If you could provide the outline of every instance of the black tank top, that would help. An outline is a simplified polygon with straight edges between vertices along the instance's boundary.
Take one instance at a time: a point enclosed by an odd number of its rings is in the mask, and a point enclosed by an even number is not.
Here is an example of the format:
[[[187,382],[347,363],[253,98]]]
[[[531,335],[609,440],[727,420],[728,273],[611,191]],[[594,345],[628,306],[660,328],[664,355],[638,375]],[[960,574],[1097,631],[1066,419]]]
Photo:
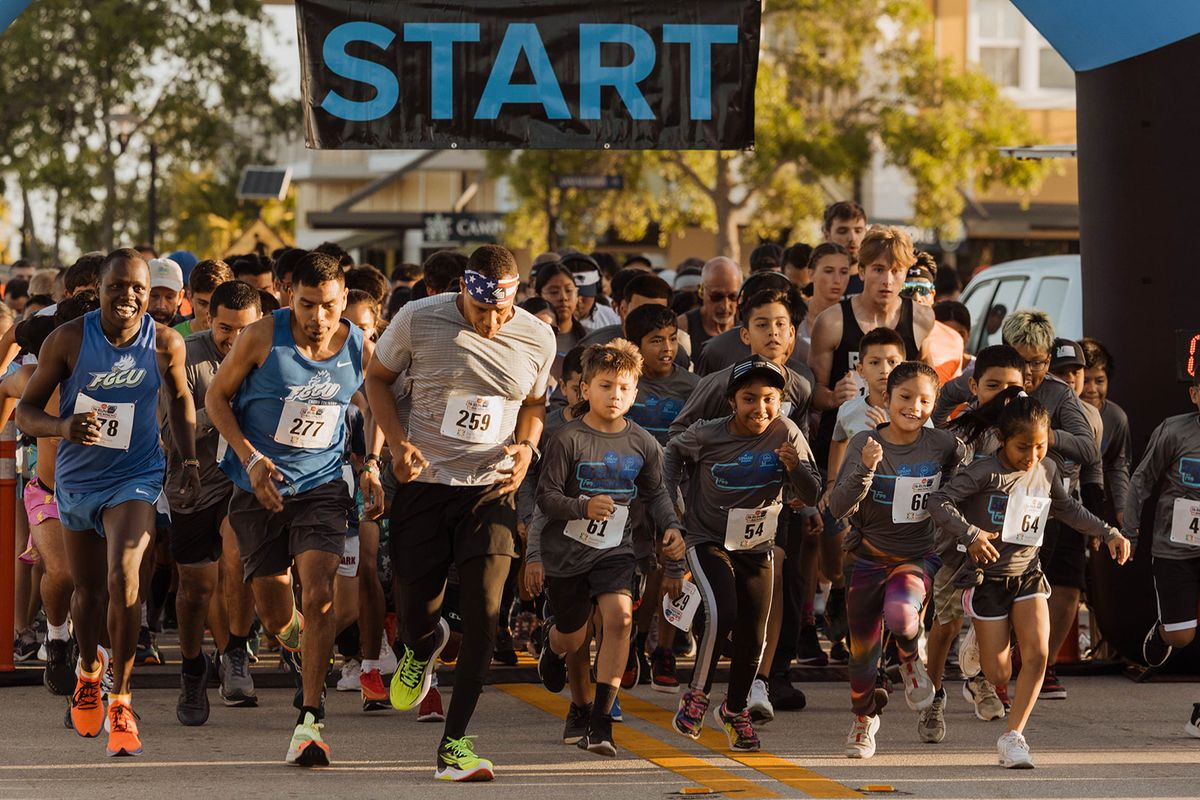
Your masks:
[[[692,358],[693,362],[698,360],[704,346],[712,337],[705,331],[699,308],[694,308],[685,315],[688,325],[687,332],[692,344]]]

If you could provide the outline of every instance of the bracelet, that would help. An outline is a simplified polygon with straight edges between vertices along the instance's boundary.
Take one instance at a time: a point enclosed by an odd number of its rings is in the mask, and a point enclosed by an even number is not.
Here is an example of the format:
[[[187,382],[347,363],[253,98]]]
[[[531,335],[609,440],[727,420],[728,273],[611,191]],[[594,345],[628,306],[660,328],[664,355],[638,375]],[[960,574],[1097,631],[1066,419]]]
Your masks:
[[[377,461],[367,461],[363,467],[363,472],[369,474],[380,475],[380,470]]]
[[[264,457],[259,451],[254,450],[244,463],[244,469],[248,477],[254,465],[255,465],[260,461],[264,459]]]
[[[380,460],[380,455],[372,453],[365,456],[364,461],[365,464],[369,464],[372,462],[378,463]]]
[[[196,458],[189,458],[187,459],[183,459],[182,464],[185,467],[193,467],[200,468],[200,461]]]

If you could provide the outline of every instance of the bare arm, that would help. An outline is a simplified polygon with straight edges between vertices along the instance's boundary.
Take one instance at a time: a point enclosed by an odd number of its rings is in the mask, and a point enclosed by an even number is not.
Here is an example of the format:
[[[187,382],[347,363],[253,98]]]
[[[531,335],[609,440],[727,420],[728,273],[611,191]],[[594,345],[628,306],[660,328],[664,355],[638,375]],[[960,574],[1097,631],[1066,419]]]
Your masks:
[[[808,363],[814,375],[813,406],[819,410],[827,410],[835,408],[848,398],[843,396],[839,400],[839,393],[834,389],[828,388],[832,370],[834,353],[842,337],[842,311],[840,305],[834,305],[822,312],[813,323],[812,337],[808,359]]]
[[[934,326],[935,318],[932,307],[914,302],[913,309],[913,319],[914,337],[918,346],[920,360],[932,366],[931,356],[928,350],[928,336]]]
[[[186,352],[182,336],[171,328],[157,324],[157,358],[163,381],[163,391],[168,400],[168,416],[176,448],[184,460],[195,459],[196,410],[186,375]]]
[[[20,346],[16,343],[15,334],[17,325],[13,324],[9,328],[0,338],[0,373],[4,372],[20,352]]]
[[[0,428],[6,425],[12,415],[34,369],[32,365],[25,365],[3,379],[0,383]]]
[[[274,318],[269,316],[252,324],[238,336],[230,352],[223,360],[206,394],[205,407],[214,426],[244,464],[254,451],[241,429],[232,407],[233,400],[243,382],[254,368],[263,364],[269,352],[274,328]]]
[[[74,366],[72,354],[77,354],[82,341],[82,318],[57,329],[47,337],[41,349],[39,361],[16,408],[16,424],[26,435],[38,438],[60,436],[79,444],[94,444],[100,440],[94,413],[76,415],[63,419],[48,414],[45,409],[47,402],[61,383],[69,377]]]

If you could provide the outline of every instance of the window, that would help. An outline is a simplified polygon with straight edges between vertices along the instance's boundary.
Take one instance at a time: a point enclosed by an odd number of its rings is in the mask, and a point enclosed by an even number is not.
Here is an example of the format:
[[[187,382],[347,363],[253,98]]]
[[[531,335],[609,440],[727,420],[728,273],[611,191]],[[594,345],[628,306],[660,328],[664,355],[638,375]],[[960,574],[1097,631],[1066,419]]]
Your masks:
[[[1056,328],[1061,325],[1061,314],[1069,283],[1066,278],[1046,278],[1041,281],[1033,306],[1049,315]]]
[[[970,290],[961,299],[969,311],[972,322],[972,329],[967,344],[967,349],[973,353],[978,351],[978,347],[972,347],[972,343],[977,343],[980,338],[980,331],[984,325],[987,310],[991,305],[991,301],[995,292],[996,282],[992,280],[986,280],[972,284]]]
[[[1002,280],[993,299],[988,313],[985,319],[985,325],[982,338],[981,347],[1003,344],[1001,326],[1004,318],[1011,312],[1018,308],[1027,279],[1023,277],[1013,277]]]
[[[1047,43],[1043,43],[1039,50],[1039,86],[1043,89],[1058,89],[1075,90],[1075,77],[1074,72],[1061,56]]]
[[[968,20],[968,56],[992,81],[1032,107],[1074,107],[1075,76],[1073,70],[1025,18],[1011,0],[973,0]]]
[[[978,0],[978,61],[982,69],[999,87],[1018,87],[1020,83],[1020,61],[1024,22],[1020,13],[1009,0]]]

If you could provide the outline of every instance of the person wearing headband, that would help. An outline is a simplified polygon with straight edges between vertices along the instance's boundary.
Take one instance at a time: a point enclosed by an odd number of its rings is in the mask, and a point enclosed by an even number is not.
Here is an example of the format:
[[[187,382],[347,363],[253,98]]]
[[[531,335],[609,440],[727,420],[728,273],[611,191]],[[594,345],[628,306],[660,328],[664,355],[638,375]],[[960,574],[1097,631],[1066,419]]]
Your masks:
[[[584,254],[572,253],[563,256],[562,263],[570,269],[578,291],[579,299],[575,314],[576,319],[584,330],[589,333],[603,327],[620,324],[621,318],[611,306],[599,301],[602,278],[599,266],[595,260]]]

